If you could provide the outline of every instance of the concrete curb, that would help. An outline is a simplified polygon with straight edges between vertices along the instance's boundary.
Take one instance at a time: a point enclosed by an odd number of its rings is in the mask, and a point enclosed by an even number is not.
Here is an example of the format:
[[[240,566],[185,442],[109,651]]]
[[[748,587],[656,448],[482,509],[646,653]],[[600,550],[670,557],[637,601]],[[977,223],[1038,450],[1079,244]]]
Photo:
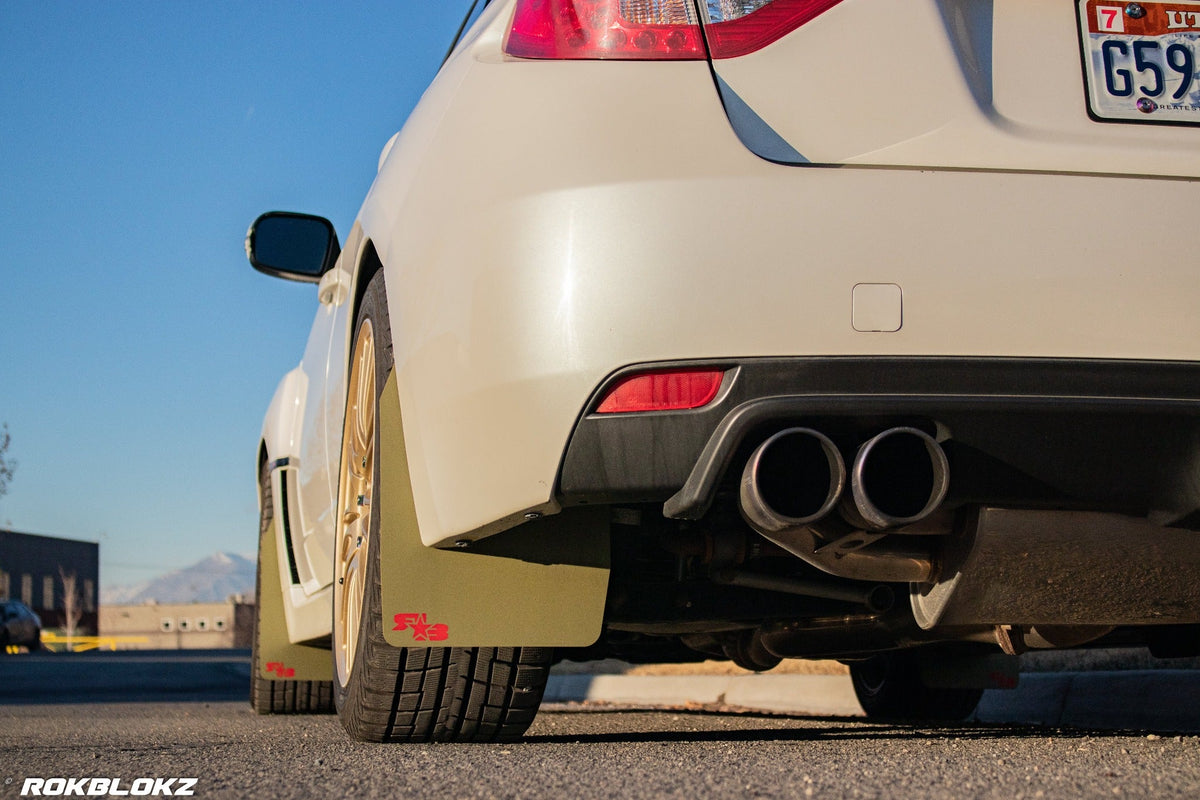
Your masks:
[[[986,692],[973,718],[981,722],[1034,724],[1043,726],[1200,733],[1200,671],[1170,670],[1115,672],[1023,673],[1017,690]],[[805,715],[861,717],[863,713],[855,697],[849,676],[796,675],[684,676],[554,675],[546,689],[546,703],[589,702],[646,707],[690,705],[739,707],[747,709]]]
[[[581,675],[552,675],[544,697],[546,702],[601,702],[635,706],[724,705],[790,713],[837,716],[862,716],[863,712],[855,697],[850,680],[847,676],[807,675],[666,676]]]

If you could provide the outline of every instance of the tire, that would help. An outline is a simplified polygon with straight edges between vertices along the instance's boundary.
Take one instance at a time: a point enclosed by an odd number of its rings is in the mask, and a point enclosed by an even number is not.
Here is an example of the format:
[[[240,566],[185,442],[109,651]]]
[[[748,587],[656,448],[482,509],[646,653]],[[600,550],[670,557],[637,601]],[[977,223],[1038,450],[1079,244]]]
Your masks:
[[[335,703],[344,729],[356,740],[375,742],[494,742],[520,739],[534,719],[545,688],[553,651],[545,648],[396,648],[385,642],[380,590],[379,518],[378,401],[393,362],[383,272],[370,280],[356,321],[352,361],[350,366],[339,485],[339,510],[348,506],[344,498],[361,498],[356,507],[338,514],[335,565],[333,637]],[[470,587],[445,586],[442,591],[468,591]]]
[[[973,712],[982,695],[982,689],[928,687],[921,681],[919,657],[913,651],[900,651],[877,655],[865,660],[850,663],[849,667],[855,693],[868,718],[920,721],[956,721],[965,719]]]
[[[256,570],[256,597],[251,666],[250,704],[256,713],[264,715],[275,714],[308,714],[329,713],[333,712],[333,689],[331,681],[271,680],[262,677],[259,648],[259,627],[261,623],[261,609],[263,556],[260,552]],[[270,476],[264,463],[260,475],[260,488],[262,500],[260,516],[260,540],[273,521],[273,497]]]

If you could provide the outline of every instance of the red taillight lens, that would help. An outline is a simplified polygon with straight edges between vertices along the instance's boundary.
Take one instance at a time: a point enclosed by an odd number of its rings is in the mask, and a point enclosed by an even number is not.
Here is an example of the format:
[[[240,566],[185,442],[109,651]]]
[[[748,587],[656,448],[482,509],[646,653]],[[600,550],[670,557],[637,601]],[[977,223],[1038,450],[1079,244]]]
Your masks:
[[[674,370],[638,374],[622,380],[609,390],[597,408],[595,413],[624,413],[691,409],[705,406],[714,399],[719,391],[724,373],[720,371],[704,370]]]
[[[708,0],[705,28],[709,52],[713,58],[728,58],[748,54],[768,45],[796,29],[838,4],[842,0]]]
[[[701,32],[691,0],[518,0],[511,28],[505,46],[505,53],[517,57],[551,59],[702,59],[706,57]]]

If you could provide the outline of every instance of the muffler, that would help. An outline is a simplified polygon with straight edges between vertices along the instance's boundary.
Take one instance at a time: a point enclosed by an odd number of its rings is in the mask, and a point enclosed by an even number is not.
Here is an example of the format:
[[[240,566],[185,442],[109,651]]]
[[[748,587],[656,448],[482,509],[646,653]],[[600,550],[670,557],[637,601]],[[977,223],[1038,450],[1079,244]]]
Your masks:
[[[1156,525],[1146,520],[1112,513],[1053,510],[1026,510],[982,507],[962,534],[948,539],[943,557],[942,579],[933,585],[909,587],[915,619],[922,629],[1005,625],[1043,627],[1042,637],[1051,645],[1063,636],[1063,626],[1101,626],[1184,624],[1200,623],[1200,532]]]
[[[935,571],[930,549],[908,544],[881,543],[868,547],[879,535],[850,535],[830,543],[812,528],[837,506],[848,478],[840,451],[829,438],[814,429],[796,427],[780,431],[760,444],[747,461],[740,484],[740,509],[747,522],[764,537],[826,573],[845,578],[879,582],[929,582]],[[912,460],[912,430],[932,442],[933,451],[917,436],[922,452],[941,454],[941,464],[927,464],[920,476],[929,475],[929,481],[910,481],[906,489],[925,487],[928,493],[917,512],[930,514],[944,496],[948,472],[944,455],[932,438],[915,429],[895,428],[870,440],[859,452],[855,467],[864,475],[864,490],[882,491],[885,472],[895,466],[906,467]],[[891,519],[910,508],[897,498],[911,499],[903,491],[894,496],[885,492],[883,498],[868,505],[870,513]]]

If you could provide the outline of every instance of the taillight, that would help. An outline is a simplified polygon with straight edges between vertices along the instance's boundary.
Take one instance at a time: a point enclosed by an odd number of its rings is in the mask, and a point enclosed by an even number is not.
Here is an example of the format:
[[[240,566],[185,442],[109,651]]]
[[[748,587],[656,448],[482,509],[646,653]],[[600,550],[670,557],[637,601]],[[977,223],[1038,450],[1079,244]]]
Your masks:
[[[706,6],[705,35],[712,58],[726,58],[744,55],[762,48],[798,28],[838,4],[842,0],[701,0]]]
[[[706,54],[693,0],[518,0],[511,28],[505,46],[505,52],[517,57],[551,59],[704,59]]]
[[[637,374],[623,379],[608,391],[596,409],[596,413],[625,413],[692,409],[707,405],[715,398],[721,386],[724,371],[704,370],[668,370]]]

